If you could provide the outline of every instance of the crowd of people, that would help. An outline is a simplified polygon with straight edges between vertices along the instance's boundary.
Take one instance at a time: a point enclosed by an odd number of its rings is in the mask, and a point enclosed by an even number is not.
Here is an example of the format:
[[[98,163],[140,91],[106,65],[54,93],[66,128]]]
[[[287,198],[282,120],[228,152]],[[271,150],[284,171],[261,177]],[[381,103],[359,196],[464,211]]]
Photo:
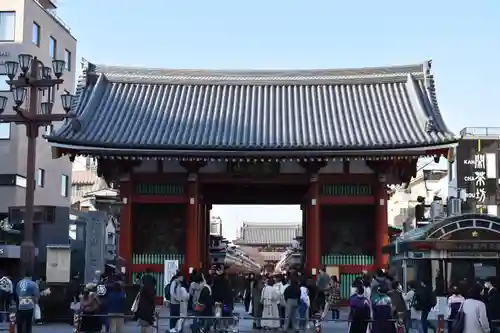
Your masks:
[[[170,310],[169,333],[179,333],[186,330],[188,316],[192,332],[201,333],[214,329],[220,332],[228,331],[234,323],[235,302],[241,299],[247,313],[253,317],[253,329],[305,331],[312,320],[339,319],[341,306],[340,283],[336,276],[329,276],[323,267],[316,276],[308,276],[294,270],[281,274],[252,274],[236,277],[227,275],[222,266],[214,267],[206,274],[194,271],[187,278],[178,271],[165,287],[164,294]],[[349,333],[396,333],[398,326],[408,332],[413,329],[420,333],[427,333],[429,329],[437,333],[437,329],[429,319],[430,312],[437,305],[437,296],[429,282],[411,280],[406,289],[392,276],[381,270],[374,275],[364,274],[353,281],[349,303]],[[80,315],[78,326],[80,332],[102,332],[123,333],[124,315],[131,310],[141,329],[141,333],[151,333],[155,325],[157,282],[149,271],[136,280],[139,289],[131,308],[127,307],[126,296],[122,288],[124,277],[99,275],[93,282],[85,284],[83,291],[80,286],[75,286],[71,308]],[[496,290],[496,278],[489,278],[480,283],[465,280],[455,283],[450,287],[448,296],[447,333],[482,333],[499,332],[500,322],[500,293]],[[18,333],[31,333],[36,309],[43,294],[39,291],[47,289],[43,281],[34,281],[29,274],[15,283],[4,277],[0,279],[0,299],[3,310],[7,306],[5,301],[14,295],[17,309],[16,321]],[[457,319],[461,317],[460,332],[457,331]]]
[[[401,284],[393,277],[381,270],[373,277],[366,274],[353,282],[349,306],[350,333],[364,333],[368,330],[373,333],[396,333],[396,327],[399,325],[407,332],[413,329],[420,333],[427,333],[429,329],[436,333],[437,329],[429,320],[430,311],[437,305],[437,297],[431,285],[423,281],[410,281],[406,292],[404,292]],[[498,332],[500,313],[500,295],[496,288],[495,278],[489,278],[480,283],[464,280],[452,285],[449,291],[447,301],[447,332],[452,333],[481,333]],[[457,319],[461,315],[461,323],[457,327]]]

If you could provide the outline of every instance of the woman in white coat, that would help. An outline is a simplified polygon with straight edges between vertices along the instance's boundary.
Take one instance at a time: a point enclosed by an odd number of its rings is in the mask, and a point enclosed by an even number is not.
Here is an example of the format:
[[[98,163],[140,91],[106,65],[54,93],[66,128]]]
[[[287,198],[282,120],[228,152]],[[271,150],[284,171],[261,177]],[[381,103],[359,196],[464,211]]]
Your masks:
[[[465,316],[463,333],[490,333],[490,328],[486,310],[485,303],[481,299],[482,286],[478,284],[474,284],[471,288],[465,300],[462,304],[461,309]]]
[[[181,283],[179,287],[177,290],[177,295],[174,297],[179,301],[180,307],[180,317],[176,324],[176,326],[172,329],[169,331],[172,333],[182,332],[183,330],[185,319],[188,315],[188,307],[190,295],[186,287],[182,284]]]
[[[279,292],[274,287],[274,282],[271,278],[262,290],[261,299],[263,312],[262,317],[264,318],[261,323],[262,327],[272,329],[278,329],[280,326],[279,307],[279,303],[281,296]]]

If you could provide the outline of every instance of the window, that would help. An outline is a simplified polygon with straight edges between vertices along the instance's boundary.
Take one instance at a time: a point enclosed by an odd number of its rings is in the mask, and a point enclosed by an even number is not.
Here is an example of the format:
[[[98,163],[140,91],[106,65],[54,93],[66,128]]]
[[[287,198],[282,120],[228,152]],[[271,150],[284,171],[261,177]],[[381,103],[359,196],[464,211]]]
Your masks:
[[[69,177],[66,175],[62,175],[61,178],[61,187],[60,192],[61,196],[65,197],[69,197],[68,196]]]
[[[66,49],[65,52],[65,56],[64,60],[65,62],[66,70],[71,71],[72,67],[71,57],[72,55],[70,51]]]
[[[41,33],[41,29],[39,25],[35,22],[33,22],[32,33],[32,41],[35,45],[40,46]]]
[[[52,59],[56,59],[57,57],[57,40],[53,37],[51,35],[49,42],[49,48],[50,56]]]
[[[27,184],[27,181],[25,177],[18,175],[16,175],[15,180],[15,181],[16,186],[23,187],[21,188],[26,188]]]
[[[44,188],[45,178],[45,171],[46,170],[39,168],[37,172],[37,180],[36,178],[37,186]]]
[[[25,177],[15,174],[0,174],[0,186],[17,186],[21,187],[26,188],[27,182]]]
[[[10,123],[0,123],[0,140],[6,140],[10,139],[10,132],[11,126],[10,128]]]
[[[11,90],[10,86],[8,85],[6,81],[9,80],[10,80],[7,75],[0,74],[0,91],[5,92],[10,92]]]
[[[15,12],[0,12],[0,41],[14,41],[15,39],[15,26],[16,16]]]

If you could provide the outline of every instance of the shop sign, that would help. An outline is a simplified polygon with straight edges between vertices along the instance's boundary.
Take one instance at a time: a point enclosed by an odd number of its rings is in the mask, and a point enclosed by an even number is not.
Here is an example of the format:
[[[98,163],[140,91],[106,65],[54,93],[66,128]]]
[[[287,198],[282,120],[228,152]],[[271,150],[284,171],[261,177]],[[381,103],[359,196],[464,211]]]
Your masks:
[[[466,251],[479,251],[477,252],[487,251],[500,252],[500,241],[490,241],[434,241],[434,247],[436,250],[459,251],[457,252]]]
[[[464,161],[464,164],[473,166],[472,174],[464,177],[464,181],[469,182],[474,184],[475,191],[467,193],[467,198],[475,199],[478,204],[484,204],[486,197],[486,188],[485,190],[486,182],[486,161],[485,154],[475,154],[473,159]]]
[[[449,252],[447,253],[449,258],[468,258],[475,259],[473,258],[491,259],[495,259],[499,258],[499,253],[497,252],[480,252],[470,251],[468,252]]]

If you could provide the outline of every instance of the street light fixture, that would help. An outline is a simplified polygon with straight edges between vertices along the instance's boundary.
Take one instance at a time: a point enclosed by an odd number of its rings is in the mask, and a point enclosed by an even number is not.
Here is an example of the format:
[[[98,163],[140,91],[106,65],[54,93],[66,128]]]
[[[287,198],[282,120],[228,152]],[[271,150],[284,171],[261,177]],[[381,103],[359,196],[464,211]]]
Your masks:
[[[53,113],[54,103],[48,93],[47,101],[41,101],[40,90],[55,89],[63,82],[62,76],[66,65],[64,60],[52,60],[52,67],[45,66],[38,58],[28,54],[19,54],[18,61],[5,61],[6,74],[10,79],[6,82],[10,85],[15,105],[13,107],[15,114],[4,114],[8,98],[0,95],[0,122],[7,122],[25,126],[28,139],[26,179],[26,189],[24,223],[24,237],[21,247],[21,273],[32,272],[34,268],[35,250],[33,239],[34,196],[35,190],[36,164],[36,142],[40,127],[51,125],[52,122],[59,121],[74,117],[70,111],[74,100],[74,95],[66,93],[61,96],[61,102],[65,113]],[[25,100],[27,105],[23,107]]]
[[[7,104],[8,98],[4,96],[0,96],[0,116],[4,111],[5,109]]]

